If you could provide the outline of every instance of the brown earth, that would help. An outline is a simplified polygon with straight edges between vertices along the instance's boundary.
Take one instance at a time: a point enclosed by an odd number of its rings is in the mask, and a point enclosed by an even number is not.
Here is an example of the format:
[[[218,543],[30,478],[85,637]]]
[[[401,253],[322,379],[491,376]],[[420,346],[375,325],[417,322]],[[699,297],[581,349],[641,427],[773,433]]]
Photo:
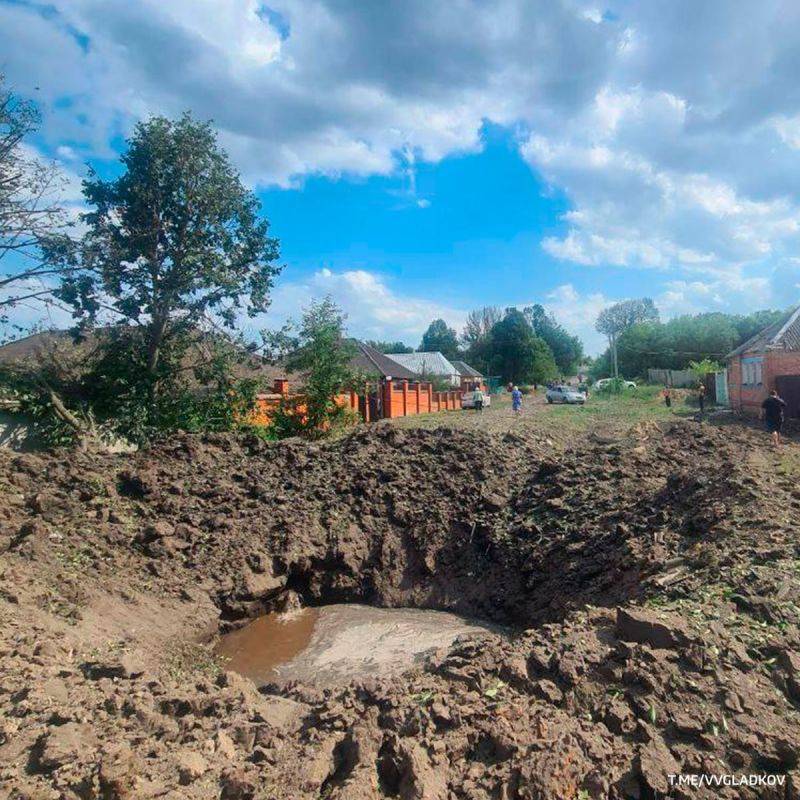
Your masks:
[[[755,431],[680,420],[553,440],[522,423],[508,430],[404,429],[380,423],[329,445],[185,435],[138,455],[0,454],[0,795],[15,798],[400,798],[404,800],[697,797],[800,797],[800,574],[798,445],[775,456]],[[442,609],[513,626],[520,632],[509,641],[494,635],[465,639],[430,659],[425,667],[384,681],[360,680],[338,689],[257,687],[229,672],[210,653],[217,636],[264,611],[293,605],[343,602]],[[681,773],[785,775],[783,786],[671,788],[667,775]]]

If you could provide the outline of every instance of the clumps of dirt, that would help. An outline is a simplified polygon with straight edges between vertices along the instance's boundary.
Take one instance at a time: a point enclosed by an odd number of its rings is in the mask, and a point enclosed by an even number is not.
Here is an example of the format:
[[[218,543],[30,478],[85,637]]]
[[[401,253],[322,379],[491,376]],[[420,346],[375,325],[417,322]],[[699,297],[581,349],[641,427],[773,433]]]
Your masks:
[[[329,796],[342,798],[379,796],[414,797],[556,798],[565,797],[653,797],[671,792],[669,774],[767,771],[783,775],[796,769],[797,724],[785,699],[776,702],[772,680],[755,670],[736,642],[711,643],[707,637],[689,630],[680,618],[646,611],[593,609],[560,623],[530,631],[515,641],[469,640],[430,660],[425,672],[404,683],[352,687],[329,699],[300,738],[298,746],[312,752],[332,752],[344,742],[358,754],[345,772],[338,771],[338,789]],[[324,780],[337,770],[335,759],[330,758],[327,777],[318,782],[323,771],[291,763],[281,779],[287,785],[303,785],[309,796],[321,790]],[[699,792],[700,796],[784,797],[783,790],[772,794],[739,788],[729,793]],[[320,737],[329,744],[324,748],[310,745]]]
[[[797,754],[800,743],[800,579],[797,540],[800,500],[794,477],[769,460],[750,431],[679,421],[668,426],[640,425],[626,436],[584,436],[563,450],[526,428],[500,436],[446,429],[402,430],[381,423],[333,444],[267,444],[254,438],[181,436],[138,455],[0,454],[0,784],[18,798],[208,798],[617,798],[671,796],[786,797],[797,791]],[[521,631],[511,642],[491,634],[461,641],[414,672],[385,681],[361,680],[331,691],[300,685],[262,690],[226,671],[202,643],[264,611],[290,605],[350,602],[437,608],[514,625]],[[679,773],[743,774],[766,771],[786,779],[782,787],[675,788],[667,776]]]

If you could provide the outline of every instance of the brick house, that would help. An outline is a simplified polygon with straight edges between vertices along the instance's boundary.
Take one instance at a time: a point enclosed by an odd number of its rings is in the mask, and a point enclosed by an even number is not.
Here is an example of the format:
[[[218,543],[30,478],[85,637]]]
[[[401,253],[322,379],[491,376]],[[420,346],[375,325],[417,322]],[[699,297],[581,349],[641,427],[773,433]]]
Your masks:
[[[483,375],[478,371],[463,361],[453,359],[452,363],[459,374],[460,378],[460,387],[462,392],[471,391],[480,388],[486,390],[483,379]]]
[[[787,401],[787,417],[800,419],[800,305],[776,323],[766,328],[727,355],[728,369],[728,391],[730,403],[735,410],[758,415],[762,402],[773,388]]]

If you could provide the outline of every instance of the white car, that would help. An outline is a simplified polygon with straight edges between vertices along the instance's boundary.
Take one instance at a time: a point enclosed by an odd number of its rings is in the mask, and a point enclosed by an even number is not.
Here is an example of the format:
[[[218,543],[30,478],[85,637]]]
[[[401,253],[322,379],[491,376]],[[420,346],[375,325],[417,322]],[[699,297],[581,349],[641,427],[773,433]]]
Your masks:
[[[599,390],[616,379],[610,378],[604,378],[599,380],[593,385],[594,390]],[[623,386],[624,388],[633,389],[638,388],[635,382],[627,380],[622,380]]]
[[[461,409],[468,409],[475,408],[478,397],[482,398],[483,409],[491,405],[491,397],[487,392],[475,391],[469,391],[461,395]]]
[[[548,389],[545,396],[548,403],[584,404],[586,400],[586,394],[572,387],[563,385],[559,385],[552,388]]]

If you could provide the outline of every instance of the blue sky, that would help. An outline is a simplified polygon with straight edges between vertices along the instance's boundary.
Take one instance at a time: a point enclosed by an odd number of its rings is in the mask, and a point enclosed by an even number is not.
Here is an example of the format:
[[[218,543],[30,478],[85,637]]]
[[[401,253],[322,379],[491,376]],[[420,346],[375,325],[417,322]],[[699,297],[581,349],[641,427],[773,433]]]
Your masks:
[[[285,270],[276,287],[271,311],[253,327],[279,324],[314,297],[329,293],[346,309],[355,335],[417,342],[429,321],[439,315],[458,328],[471,307],[542,302],[595,353],[604,344],[592,327],[599,309],[621,298],[649,294],[665,316],[704,310],[743,311],[798,302],[800,279],[800,102],[793,56],[800,42],[800,10],[792,3],[707,0],[700,15],[695,2],[595,4],[578,0],[458,0],[437,4],[414,0],[365,4],[349,0],[185,0],[54,0],[0,0],[0,29],[6,31],[2,68],[12,86],[41,103],[45,122],[32,151],[58,160],[69,179],[64,198],[78,213],[81,177],[88,162],[108,171],[136,120],[158,113],[176,115],[187,109],[216,123],[221,142],[260,197],[282,246]]]

